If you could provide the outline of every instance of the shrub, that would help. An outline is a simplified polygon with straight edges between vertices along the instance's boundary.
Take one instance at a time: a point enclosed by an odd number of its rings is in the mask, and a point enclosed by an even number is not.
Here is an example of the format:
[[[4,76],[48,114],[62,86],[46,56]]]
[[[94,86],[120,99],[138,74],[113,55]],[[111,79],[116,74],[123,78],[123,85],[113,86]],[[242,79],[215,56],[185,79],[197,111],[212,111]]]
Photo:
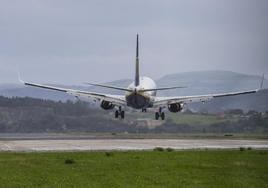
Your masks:
[[[245,148],[244,147],[240,147],[239,150],[241,151],[245,151]]]
[[[167,152],[171,152],[175,150],[172,148],[167,148],[166,150]]]
[[[74,164],[76,162],[72,159],[66,159],[65,162],[65,164]]]
[[[260,151],[259,154],[262,155],[266,155],[266,152],[264,151]]]
[[[156,147],[155,146],[154,151],[160,151],[160,152],[164,151],[164,148],[160,147]]]
[[[111,152],[105,152],[105,154],[108,158],[109,157],[113,155]]]

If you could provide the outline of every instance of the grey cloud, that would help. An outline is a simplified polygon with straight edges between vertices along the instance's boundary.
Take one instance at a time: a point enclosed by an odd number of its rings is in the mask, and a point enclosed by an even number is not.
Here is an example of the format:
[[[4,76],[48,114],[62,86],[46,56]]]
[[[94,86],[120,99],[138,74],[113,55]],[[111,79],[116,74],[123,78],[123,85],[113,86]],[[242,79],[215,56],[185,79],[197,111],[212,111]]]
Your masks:
[[[253,74],[268,73],[268,24],[267,20],[268,14],[268,2],[264,0],[253,1],[249,0],[225,1],[204,0],[200,1],[194,0],[165,0],[131,1],[119,0],[111,1],[97,0],[93,1],[51,0],[36,1],[32,0],[18,1],[9,1],[1,0],[0,5],[0,60],[1,72],[5,71],[4,78],[0,82],[15,82],[13,68],[16,64],[20,64],[23,73],[27,79],[45,82],[60,83],[81,83],[85,81],[91,81],[101,82],[124,78],[131,78],[133,74],[135,47],[135,33],[141,33],[141,61],[142,73],[157,78],[169,73],[188,71],[220,69],[229,70]]]

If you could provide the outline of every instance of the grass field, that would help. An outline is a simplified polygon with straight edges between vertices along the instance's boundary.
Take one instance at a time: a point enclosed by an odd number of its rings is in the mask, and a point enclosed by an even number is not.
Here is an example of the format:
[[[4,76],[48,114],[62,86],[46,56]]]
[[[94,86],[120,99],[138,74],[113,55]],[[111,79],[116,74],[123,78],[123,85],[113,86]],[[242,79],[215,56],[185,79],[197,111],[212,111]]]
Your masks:
[[[154,151],[132,152],[96,152],[74,153],[0,153],[0,187],[8,188],[11,187],[107,187],[206,187],[268,187],[268,151],[255,151],[251,150],[239,151],[229,151],[225,150],[219,151],[209,151]]]

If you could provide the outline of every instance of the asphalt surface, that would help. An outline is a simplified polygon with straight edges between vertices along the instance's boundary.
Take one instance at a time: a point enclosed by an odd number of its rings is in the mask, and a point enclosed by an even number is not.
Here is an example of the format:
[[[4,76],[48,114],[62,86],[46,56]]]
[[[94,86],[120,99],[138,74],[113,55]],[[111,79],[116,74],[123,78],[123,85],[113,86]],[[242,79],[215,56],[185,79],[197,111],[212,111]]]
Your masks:
[[[171,148],[179,150],[194,149],[237,149],[241,147],[256,149],[268,149],[268,140],[243,140],[209,139],[87,139],[77,140],[79,139],[71,140],[39,140],[35,139],[33,140],[0,140],[0,151],[8,151],[31,152],[54,151],[88,151],[111,150],[151,150],[156,147]]]

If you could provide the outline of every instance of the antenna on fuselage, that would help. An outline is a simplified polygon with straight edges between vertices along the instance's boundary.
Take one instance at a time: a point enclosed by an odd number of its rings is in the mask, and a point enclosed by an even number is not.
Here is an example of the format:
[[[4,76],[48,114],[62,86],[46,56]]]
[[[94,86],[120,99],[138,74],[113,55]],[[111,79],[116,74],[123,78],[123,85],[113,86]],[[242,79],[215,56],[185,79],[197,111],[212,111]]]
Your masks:
[[[139,86],[140,82],[139,69],[139,35],[137,34],[136,49],[136,64],[135,79],[135,86]]]

